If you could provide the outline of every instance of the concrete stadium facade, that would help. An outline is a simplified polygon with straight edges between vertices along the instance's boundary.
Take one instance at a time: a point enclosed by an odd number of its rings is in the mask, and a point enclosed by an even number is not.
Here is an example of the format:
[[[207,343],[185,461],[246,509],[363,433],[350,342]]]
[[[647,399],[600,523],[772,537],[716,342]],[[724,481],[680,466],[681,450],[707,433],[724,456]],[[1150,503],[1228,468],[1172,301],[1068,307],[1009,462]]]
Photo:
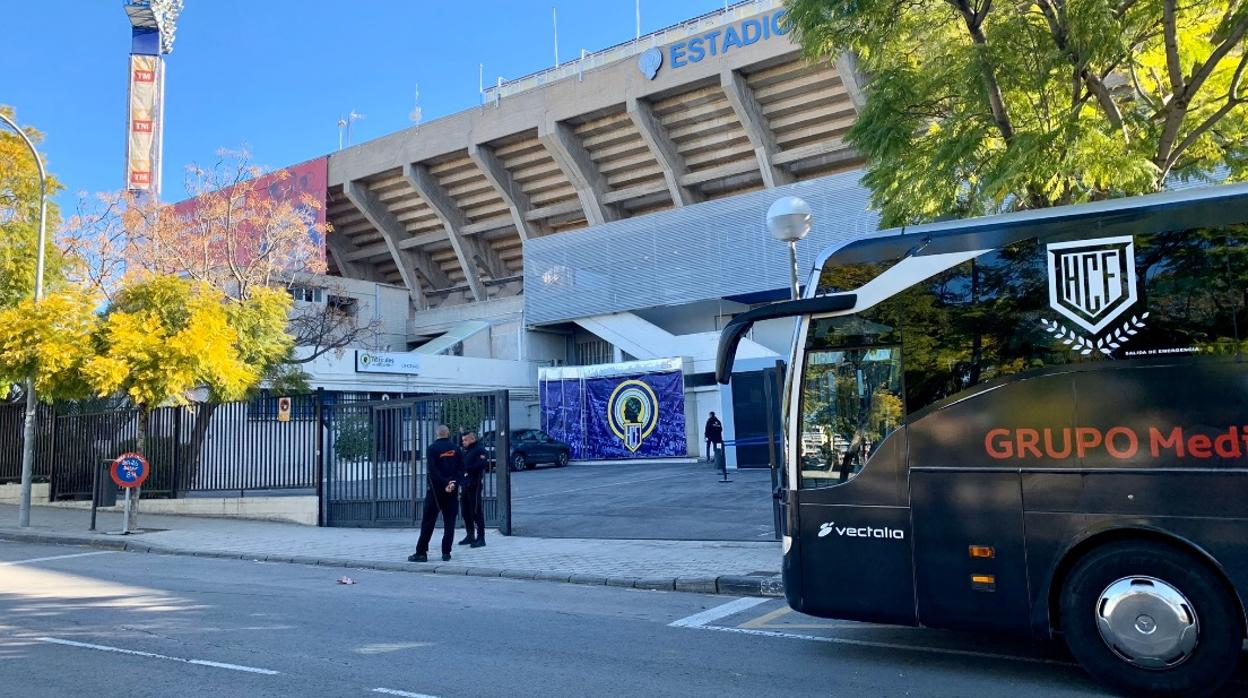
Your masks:
[[[390,332],[372,350],[518,363],[492,381],[490,372],[468,371],[476,379],[459,387],[467,390],[493,384],[518,390],[525,374],[536,397],[540,369],[675,358],[686,360],[690,456],[700,452],[700,424],[711,409],[723,415],[730,442],[743,421],[758,422],[757,414],[733,416],[750,399],[708,382],[717,331],[735,314],[787,294],[787,250],[764,230],[766,205],[784,193],[798,193],[814,205],[817,227],[800,248],[804,270],[825,245],[870,233],[877,225],[858,180],[861,157],[843,140],[862,106],[862,80],[851,58],[809,63],[788,34],[779,1],[743,2],[544,72],[489,88],[479,106],[332,153],[328,158],[327,218],[334,231],[326,239],[329,274],[406,295],[405,334]],[[761,325],[743,347],[737,368],[745,373],[774,363],[788,347],[791,324]],[[379,390],[391,377],[359,373],[361,390]],[[537,427],[539,407],[534,396],[527,413],[516,417]],[[341,386],[345,365],[321,368]],[[404,393],[419,389],[422,381],[404,377]]]

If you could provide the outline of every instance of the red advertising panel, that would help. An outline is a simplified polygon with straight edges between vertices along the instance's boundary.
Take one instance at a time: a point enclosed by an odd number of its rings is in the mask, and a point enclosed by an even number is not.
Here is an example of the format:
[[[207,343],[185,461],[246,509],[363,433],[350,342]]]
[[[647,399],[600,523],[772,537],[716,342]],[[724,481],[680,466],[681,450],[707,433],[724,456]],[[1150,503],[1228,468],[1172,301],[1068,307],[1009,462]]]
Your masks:
[[[318,260],[324,264],[324,235],[326,227],[327,177],[327,157],[322,157],[266,174],[217,191],[209,192],[173,205],[172,209],[184,239],[193,239],[222,257],[231,249],[237,263],[249,264],[273,236],[275,226],[298,225],[307,229],[307,234],[319,249]],[[291,271],[319,271],[299,268]]]
[[[326,220],[328,157],[321,157],[268,173],[246,183],[248,195],[258,199],[248,203],[285,202],[297,206],[304,206],[304,196],[321,203],[313,224],[323,226]],[[192,219],[202,199],[213,195],[206,195],[185,200],[174,204],[175,215],[182,219]],[[220,192],[228,196],[234,188],[230,187]]]

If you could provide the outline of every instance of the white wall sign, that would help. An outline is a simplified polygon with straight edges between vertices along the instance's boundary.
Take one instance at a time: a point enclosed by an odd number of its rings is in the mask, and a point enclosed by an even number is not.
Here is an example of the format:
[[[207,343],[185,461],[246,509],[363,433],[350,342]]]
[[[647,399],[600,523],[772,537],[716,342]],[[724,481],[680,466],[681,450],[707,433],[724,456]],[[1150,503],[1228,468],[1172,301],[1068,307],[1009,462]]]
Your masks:
[[[376,352],[356,350],[355,370],[359,373],[380,373],[418,375],[420,366],[418,355],[410,353],[384,352]]]

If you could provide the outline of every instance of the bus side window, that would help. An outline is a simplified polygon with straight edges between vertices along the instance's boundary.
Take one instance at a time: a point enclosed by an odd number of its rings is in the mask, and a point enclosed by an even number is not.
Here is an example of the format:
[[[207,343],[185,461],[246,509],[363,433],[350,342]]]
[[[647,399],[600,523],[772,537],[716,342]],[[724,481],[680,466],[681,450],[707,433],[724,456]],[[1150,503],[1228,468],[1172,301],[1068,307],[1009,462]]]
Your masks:
[[[903,413],[901,382],[901,351],[898,345],[872,345],[827,349],[814,348],[827,339],[816,334],[824,320],[812,322],[810,340],[803,367],[801,393],[801,488],[806,489],[834,486],[850,481],[861,472],[876,447],[901,424]]]

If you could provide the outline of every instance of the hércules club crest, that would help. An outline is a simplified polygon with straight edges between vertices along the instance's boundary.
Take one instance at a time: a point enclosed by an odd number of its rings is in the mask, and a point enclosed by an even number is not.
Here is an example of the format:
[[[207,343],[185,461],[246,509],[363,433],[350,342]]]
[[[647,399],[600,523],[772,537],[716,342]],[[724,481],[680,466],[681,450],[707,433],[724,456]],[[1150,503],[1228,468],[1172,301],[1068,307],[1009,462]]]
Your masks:
[[[1047,255],[1050,306],[1072,324],[1065,324],[1059,321],[1041,320],[1045,330],[1085,357],[1097,351],[1109,356],[1143,328],[1149,312],[1133,312],[1139,298],[1134,253],[1134,239],[1130,235],[1048,244]]]
[[[645,439],[651,435],[658,423],[659,415],[659,406],[657,397],[651,386],[639,379],[622,381],[614,390],[607,402],[607,422],[613,434],[620,439],[628,450],[635,453],[642,445]]]

